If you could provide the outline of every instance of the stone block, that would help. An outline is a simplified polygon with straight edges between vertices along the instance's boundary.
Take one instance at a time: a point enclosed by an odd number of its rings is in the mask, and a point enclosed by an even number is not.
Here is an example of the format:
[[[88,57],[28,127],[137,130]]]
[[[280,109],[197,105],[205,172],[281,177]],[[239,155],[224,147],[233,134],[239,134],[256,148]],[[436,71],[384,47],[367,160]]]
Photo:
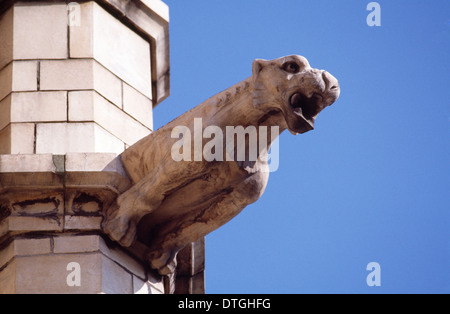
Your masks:
[[[9,221],[7,217],[6,219],[0,220],[0,238],[9,232]],[[0,261],[1,263],[1,259]]]
[[[94,85],[94,89],[100,94],[114,104],[120,108],[122,107],[122,84],[121,80],[114,75],[104,67],[95,61],[93,64]]]
[[[12,78],[13,68],[12,63],[9,63],[8,65],[0,70],[0,83],[1,81],[0,88],[0,100],[1,100],[11,93],[12,87]]]
[[[31,2],[27,3],[22,3],[14,5],[14,59],[64,59],[68,57],[67,44],[67,7],[65,3],[42,3]]]
[[[169,20],[169,8],[167,4],[160,0],[155,0],[151,1],[145,0],[141,2],[143,2],[145,6],[149,8],[158,15],[159,15],[159,17],[168,22]]]
[[[75,121],[94,121],[94,98],[95,92],[91,90],[86,91],[70,91],[68,94],[68,120],[72,122]]]
[[[97,235],[70,235],[64,236],[54,237],[54,248],[53,253],[73,253],[90,252],[94,252],[99,251],[99,245],[100,237]]]
[[[14,61],[12,64],[12,91],[33,91],[37,90],[37,83],[38,61]]]
[[[113,261],[98,252],[86,253],[55,254],[31,256],[16,256],[0,273],[0,293],[33,294],[72,294],[85,293],[90,294],[97,293],[120,294],[128,294],[133,293],[133,276]]]
[[[8,225],[9,231],[18,232],[44,231],[63,231],[63,226],[62,217],[55,216],[49,217],[27,217],[15,216],[11,216],[6,218]]]
[[[28,239],[24,238],[25,239],[18,239],[14,240],[14,253],[19,256],[24,255],[28,255],[49,254],[51,251],[50,238],[33,239],[33,238]]]
[[[81,189],[75,189],[66,190],[66,213],[70,214],[90,216],[100,216],[103,208],[104,203],[102,201],[102,197],[106,193],[102,193],[99,191],[97,195],[94,189],[90,189],[93,191],[86,191],[86,192]],[[112,194],[110,203],[116,194]],[[99,194],[103,194],[101,197]],[[110,195],[112,193],[108,193]]]
[[[2,247],[2,249],[0,249],[0,269],[2,269],[7,263],[11,261],[15,254],[14,241],[12,241],[7,245]],[[0,271],[0,275],[1,277],[1,273]],[[1,288],[1,284],[0,286]]]
[[[36,153],[43,153],[64,154],[68,152],[104,152],[119,153],[123,151],[124,147],[122,142],[99,126],[92,122],[84,123],[39,123],[36,127]]]
[[[146,273],[144,267],[127,253],[122,250],[121,248],[117,247],[110,247],[101,239],[99,243],[100,245],[100,249],[103,254],[120,265],[125,269],[142,279],[146,279]]]
[[[101,275],[101,285],[99,293],[110,294],[128,294],[132,293],[132,279],[131,275],[118,265],[106,257],[101,255],[101,260],[100,264],[101,270],[100,274],[97,272],[97,276]]]
[[[100,96],[96,96],[94,100],[95,103],[94,108],[94,117],[96,122],[108,131],[123,141],[126,145],[131,145],[152,132],[147,128],[118,108],[114,106],[105,99]]]
[[[78,123],[74,124],[62,123],[46,123],[44,124],[37,124],[36,129],[36,154],[45,153],[64,154],[67,152],[76,152],[93,151],[95,139],[92,135],[94,134],[94,123]]]
[[[0,101],[13,91],[37,91],[37,83],[38,61],[13,61],[6,66],[0,70],[0,82],[3,82],[0,85]]]
[[[99,126],[96,124],[94,128],[94,138],[95,136],[94,150],[90,152],[102,152],[120,154],[124,149],[124,144],[121,140],[105,130],[104,128]],[[85,151],[88,152],[90,151]]]
[[[34,123],[11,123],[0,131],[0,154],[34,154],[35,128]]]
[[[94,91],[80,91],[78,92],[70,92],[69,97],[69,121],[94,121],[105,129],[128,145],[131,145],[150,133],[151,131],[111,103],[106,99]]]
[[[132,280],[132,275],[113,261],[106,257],[102,257],[102,292],[108,294],[129,294],[133,293]]]
[[[191,289],[190,292],[192,294],[204,294],[205,292],[205,281],[204,272],[202,271],[193,276],[190,280],[191,287],[189,288]]]
[[[12,97],[10,93],[9,95],[4,98],[0,102],[0,130],[1,130],[7,126],[11,121],[11,99]]]
[[[0,104],[0,129],[1,129],[11,122],[34,122],[67,121],[67,92],[22,92],[18,93],[14,92],[6,97]]]
[[[18,155],[0,155],[0,173],[11,172],[42,172],[46,171],[51,172],[55,172],[56,168],[51,154],[22,154]]]
[[[64,221],[64,230],[84,230],[82,231],[91,230],[101,230],[101,223],[103,218],[100,216],[74,216],[66,215]]]
[[[75,90],[95,90],[120,108],[122,104],[121,80],[114,75],[100,64],[91,59],[73,59],[71,60],[55,60],[41,61],[40,70],[40,90],[66,90],[70,91]]]
[[[93,67],[94,61],[90,59],[76,59],[72,60],[48,60],[40,62],[40,90],[78,90],[93,89],[94,83]]]
[[[151,130],[153,130],[153,122],[152,103],[151,99],[145,96],[127,84],[123,83],[123,110]]]
[[[14,294],[16,291],[16,261],[14,260],[13,259],[9,265],[0,271],[0,294]]]
[[[146,35],[153,39],[151,45],[152,65],[152,75],[153,91],[152,98],[155,106],[167,97],[170,92],[170,81],[169,60],[170,56],[169,49],[169,9],[161,0],[150,1],[147,0],[143,1],[132,1],[124,3],[120,1],[108,1],[127,22],[141,30]]]
[[[114,158],[118,155],[114,153],[67,153],[65,160],[65,167],[66,171],[101,171],[106,168]]]
[[[177,257],[177,273],[181,276],[191,277],[198,273],[204,271],[205,267],[205,239],[203,236],[200,240],[187,244],[183,249],[178,252]]]
[[[73,58],[94,58],[118,77],[134,87],[146,96],[151,98],[151,76],[150,53],[150,44],[94,2],[89,2],[81,5],[81,27],[75,26],[70,26],[70,56]]]
[[[94,45],[93,38],[93,27],[94,23],[93,14],[93,8],[94,6],[92,2],[79,3],[80,12],[79,10],[79,21],[78,25],[70,25],[69,28],[70,40],[69,45],[69,50],[70,58],[93,58],[94,56],[93,49]]]
[[[0,37],[0,70],[6,65],[12,61],[13,57],[13,9],[11,8],[3,14],[0,18],[0,34],[3,34]]]
[[[98,253],[92,253],[88,254],[64,254],[37,256],[15,257],[15,293],[39,293],[37,294],[46,293],[70,294],[77,293],[98,293],[102,291],[102,256]],[[77,270],[71,267],[70,263],[77,263],[79,272],[80,279],[79,286],[73,285],[71,279],[76,275]]]

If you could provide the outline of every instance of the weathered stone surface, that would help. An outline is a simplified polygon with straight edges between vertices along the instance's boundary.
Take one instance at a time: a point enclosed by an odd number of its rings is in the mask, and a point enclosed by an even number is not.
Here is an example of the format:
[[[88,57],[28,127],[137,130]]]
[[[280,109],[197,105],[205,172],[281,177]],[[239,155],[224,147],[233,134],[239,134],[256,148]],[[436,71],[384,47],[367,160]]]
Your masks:
[[[112,73],[106,68],[100,64],[96,62],[93,63],[94,88],[97,92],[120,108],[122,105],[122,83],[120,79]]]
[[[55,155],[47,154],[39,155],[0,155],[0,220],[4,218],[0,237],[8,232],[23,233],[34,231],[91,230],[101,231],[102,211],[104,206],[109,206],[118,194],[126,190],[129,186],[129,181],[122,169],[109,166],[114,154],[95,154],[79,153],[81,154]]]
[[[176,277],[174,291],[175,294],[195,294],[204,293],[205,289],[204,275],[205,265],[205,239],[203,238],[195,242],[190,243],[178,252],[176,259],[177,259]]]
[[[35,123],[11,123],[0,131],[0,154],[34,154],[35,130]]]
[[[13,57],[13,9],[10,9],[6,12],[0,16],[0,34],[3,34],[0,37],[0,69],[12,61]]]
[[[24,155],[0,155],[0,293],[159,293],[163,290],[162,279],[149,276],[143,259],[135,250],[132,255],[111,241],[105,242],[102,238],[101,222],[103,206],[109,206],[118,194],[126,190],[130,184],[123,169],[117,166],[114,160],[115,154],[95,153],[73,153],[65,155],[38,154]],[[66,280],[71,271],[66,268],[71,262],[79,263],[81,272],[81,286],[69,286]]]
[[[0,82],[3,82],[0,85],[0,101],[9,94],[14,91],[37,91],[37,77],[38,61],[13,61],[6,66],[0,70]]]
[[[54,253],[69,253],[88,252],[92,252],[99,251],[99,245],[100,237],[97,235],[80,235],[76,236],[70,235],[62,236],[54,237],[54,250],[53,248]]]
[[[23,239],[16,239],[13,243],[14,245],[15,255],[30,255],[49,254],[51,251],[51,247],[50,238],[27,239],[25,238]]]
[[[16,265],[15,261],[13,261],[5,267],[0,273],[0,294],[12,294],[16,293]]]
[[[17,191],[9,198],[11,202],[12,214],[19,216],[42,216],[62,214],[64,211],[64,197],[63,192],[59,190],[53,192],[31,191]]]
[[[94,61],[90,59],[74,59],[70,60],[46,60],[40,62],[40,90],[80,90],[93,89],[94,85],[94,75],[93,73]]]
[[[13,262],[13,265],[7,265],[15,267],[15,289],[14,293],[69,293],[97,293],[102,292],[102,276],[97,275],[102,273],[102,257],[100,253],[93,253],[89,254],[68,254],[16,257]],[[67,269],[70,263],[78,263],[80,271],[80,286],[69,286],[67,283],[67,278],[73,269]]]
[[[2,129],[10,123],[19,122],[26,122],[67,121],[67,99],[66,92],[23,92],[17,93],[15,92],[8,95],[0,104],[0,129]]]
[[[114,153],[67,153],[65,160],[65,167],[66,171],[100,171],[104,170],[117,155]],[[123,175],[125,173],[118,171],[113,170]]]
[[[33,91],[37,90],[37,77],[38,61],[14,61],[12,64],[12,91]]]
[[[7,126],[11,121],[10,122],[11,110],[11,94],[10,94],[4,98],[0,102],[0,130],[1,130]]]
[[[0,273],[0,293],[55,293],[59,294],[86,293],[99,293],[118,294],[141,293],[149,294],[162,293],[162,280],[153,281],[151,277],[144,279],[135,275],[116,261],[104,255],[98,249],[98,242],[103,240],[97,236],[76,236],[72,238],[68,236],[63,239],[55,237],[55,251],[51,253],[50,239],[21,239],[15,240],[7,247],[0,251],[0,258],[8,257],[7,261],[0,260],[2,269]],[[78,284],[71,283],[73,276],[79,276]]]
[[[39,217],[27,216],[23,217],[17,216],[11,216],[6,219],[8,226],[8,230],[14,232],[18,232],[22,233],[36,231],[63,231],[63,224],[62,217],[57,216],[45,217]]]
[[[119,153],[123,151],[125,145],[120,140],[93,122],[88,122],[84,123],[38,123],[36,126],[36,153],[40,154],[51,153],[57,154],[89,152],[102,152]]]
[[[151,130],[153,129],[153,125],[152,102],[150,98],[148,98],[127,84],[123,83],[123,110],[140,122],[145,126]]]
[[[69,103],[68,108],[68,120],[72,122],[77,121],[94,121],[94,98],[97,93],[93,91],[89,90],[87,91],[70,91],[68,94]]]
[[[69,25],[70,43],[70,49],[69,53],[71,58],[93,58],[94,56],[93,28],[94,20],[94,4],[95,3],[91,2],[80,3],[77,19],[79,18],[77,25]]]
[[[138,262],[128,254],[121,248],[117,246],[108,246],[106,242],[102,238],[99,242],[99,248],[103,254],[113,260],[131,273],[140,278],[144,280],[146,279],[146,269]]]
[[[150,47],[151,51],[152,67],[152,93],[153,105],[155,106],[169,96],[170,90],[170,70],[169,35],[169,9],[167,5],[159,0],[147,1],[131,1],[103,0],[116,9],[124,20],[136,27],[140,31],[148,38],[151,38],[152,44]]]
[[[81,13],[79,24],[70,25],[68,37],[67,30],[67,24],[69,20],[67,3],[63,1],[53,1],[45,4],[32,2],[26,3],[14,4],[19,1],[8,1],[0,7],[0,31],[3,35],[0,42],[0,70],[14,59],[64,59],[68,57],[98,58],[99,62],[107,66],[110,60],[109,55],[116,49],[122,50],[131,47],[121,55],[125,62],[112,61],[113,72],[147,96],[154,99],[154,107],[170,94],[169,51],[169,9],[161,0],[143,1],[98,0],[85,3],[80,3]],[[137,71],[138,75],[132,74],[136,62],[140,62]],[[121,16],[122,24],[116,19],[111,16]],[[111,29],[115,30],[103,34],[104,29]],[[13,50],[13,43],[22,49]],[[104,11],[104,7],[108,8],[112,15]],[[105,23],[109,23],[112,27],[104,27]],[[142,66],[142,62],[148,63],[149,66]],[[23,18],[27,18],[27,23],[22,22]],[[138,81],[137,76],[146,81]],[[113,48],[106,46],[111,43]],[[145,52],[144,46],[149,47]],[[135,34],[131,29],[137,30]],[[13,3],[15,8],[10,8]]]
[[[150,44],[115,18],[94,2],[88,2],[81,5],[81,18],[80,25],[83,27],[75,26],[70,26],[70,54],[72,58],[94,58],[99,62],[124,81],[133,86],[147,96],[151,98],[151,76],[150,53]]]
[[[131,246],[137,238],[149,247],[150,252],[148,257],[152,268],[158,269],[161,274],[171,274],[175,269],[177,252],[187,244],[197,240],[219,227],[234,217],[247,205],[254,202],[262,195],[268,180],[268,148],[275,139],[270,134],[256,134],[259,143],[266,142],[267,146],[257,149],[257,158],[253,160],[247,154],[242,161],[237,158],[237,148],[229,152],[224,149],[220,157],[225,161],[207,161],[201,155],[199,160],[196,155],[195,133],[200,131],[202,135],[206,127],[212,126],[226,134],[226,126],[279,127],[279,134],[286,129],[295,134],[312,130],[316,117],[322,109],[332,104],[339,97],[339,86],[337,80],[325,71],[311,68],[305,57],[293,55],[269,61],[257,60],[253,61],[253,76],[209,99],[133,145],[119,156],[134,185],[119,197],[107,211],[103,227],[110,237],[124,246]],[[171,153],[175,143],[180,141],[179,137],[172,138],[173,129],[186,127],[193,136],[186,141],[194,148],[186,160],[176,161]],[[249,152],[249,140],[239,144]],[[198,126],[195,118],[202,117],[202,126]],[[207,141],[201,137],[201,150]],[[220,139],[220,144],[226,143]]]
[[[37,4],[32,2],[28,3],[23,2],[19,5],[15,5],[13,12],[14,12],[14,59],[64,59],[68,57],[67,44],[67,7],[65,3],[41,3]]]
[[[102,272],[103,270],[102,279],[102,292],[108,294],[129,294],[133,293],[132,279],[132,275],[113,261],[106,257],[102,257]]]
[[[22,154],[20,155],[0,155],[0,173],[13,172],[44,172],[42,171],[54,172],[56,171],[56,167],[53,160],[53,156],[50,154],[43,154],[39,155],[33,154]]]
[[[70,121],[94,121],[100,125],[109,132],[128,145],[131,145],[147,135],[152,131],[121,110],[97,93],[93,91],[83,91],[81,92],[71,92],[69,96],[69,117]]]
[[[67,60],[49,60],[40,62],[40,89],[44,91],[47,90],[95,90],[113,103],[120,107],[122,102],[121,87],[121,81],[103,66],[92,59],[71,59]]]
[[[64,230],[68,231],[79,230],[85,231],[92,230],[97,230],[97,231],[101,230],[101,225],[102,217],[96,216],[72,216],[66,215],[64,219]]]

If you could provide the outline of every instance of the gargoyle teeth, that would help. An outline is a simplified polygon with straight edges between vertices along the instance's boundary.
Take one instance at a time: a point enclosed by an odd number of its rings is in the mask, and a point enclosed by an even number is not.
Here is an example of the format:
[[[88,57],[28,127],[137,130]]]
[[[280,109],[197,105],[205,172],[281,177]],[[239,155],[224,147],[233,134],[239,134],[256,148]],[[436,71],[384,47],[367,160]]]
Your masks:
[[[314,93],[309,98],[305,95],[299,92],[292,94],[289,100],[289,103],[291,107],[293,112],[297,115],[301,116],[306,119],[310,120],[319,113],[321,109],[320,106],[320,101],[322,97],[321,95]]]
[[[302,108],[298,107],[300,108],[294,108],[294,110],[293,110],[295,114],[300,115],[298,116],[303,116]]]

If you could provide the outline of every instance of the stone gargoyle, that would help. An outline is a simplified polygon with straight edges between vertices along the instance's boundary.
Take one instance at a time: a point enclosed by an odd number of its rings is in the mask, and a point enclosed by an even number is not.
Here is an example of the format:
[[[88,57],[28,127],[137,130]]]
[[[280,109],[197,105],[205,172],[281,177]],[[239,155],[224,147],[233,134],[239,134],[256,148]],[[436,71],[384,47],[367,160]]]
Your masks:
[[[277,127],[279,133],[287,129],[294,134],[302,133],[312,130],[316,118],[320,111],[337,100],[340,90],[337,80],[326,71],[311,68],[307,60],[303,56],[293,55],[268,61],[258,59],[253,62],[252,76],[214,96],[152,133],[124,151],[119,157],[133,185],[119,197],[105,213],[103,229],[113,240],[128,248],[137,238],[149,248],[148,260],[152,268],[158,270],[160,274],[171,274],[174,270],[177,252],[189,243],[197,240],[231,220],[247,206],[260,198],[268,182],[268,148],[274,140],[273,127]],[[248,137],[233,150],[215,148],[224,158],[199,158],[198,152],[212,139],[211,132],[206,132],[211,125],[216,133],[215,140],[226,146],[227,139],[218,137],[217,132],[221,130],[225,135],[227,126],[241,126],[270,127],[268,132],[256,132],[258,141],[266,141],[267,145],[258,149],[256,158],[250,160],[250,154],[245,154],[244,160],[235,157],[240,145],[247,152],[251,149]],[[183,138],[183,156],[189,157],[182,160],[174,157],[174,150],[180,149],[180,135],[186,134],[186,130],[202,134],[200,142],[195,143],[195,135]],[[185,147],[186,140],[190,146]]]

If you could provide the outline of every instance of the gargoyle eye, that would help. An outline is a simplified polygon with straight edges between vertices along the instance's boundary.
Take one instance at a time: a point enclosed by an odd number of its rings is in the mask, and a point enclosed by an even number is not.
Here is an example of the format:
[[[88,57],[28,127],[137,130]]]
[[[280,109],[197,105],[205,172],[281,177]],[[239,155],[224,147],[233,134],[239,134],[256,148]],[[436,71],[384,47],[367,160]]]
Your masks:
[[[299,72],[300,68],[298,64],[292,61],[290,62],[285,62],[287,63],[283,64],[282,69],[287,72],[290,73],[294,74]]]

